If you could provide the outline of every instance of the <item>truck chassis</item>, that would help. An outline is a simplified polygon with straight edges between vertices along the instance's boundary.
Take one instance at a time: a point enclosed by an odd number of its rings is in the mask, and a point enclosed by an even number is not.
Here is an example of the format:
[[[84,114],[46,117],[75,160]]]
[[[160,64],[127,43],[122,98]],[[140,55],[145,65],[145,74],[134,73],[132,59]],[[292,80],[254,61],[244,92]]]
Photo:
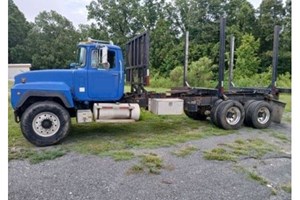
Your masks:
[[[237,88],[232,86],[230,76],[230,86],[228,91],[224,91],[225,48],[225,33],[226,19],[222,18],[220,24],[220,40],[219,65],[218,86],[215,88],[193,88],[188,86],[186,78],[187,66],[188,39],[186,39],[186,62],[184,72],[184,76],[183,87],[171,88],[170,95],[155,93],[150,93],[145,90],[143,86],[148,84],[148,77],[144,75],[148,70],[148,61],[145,54],[142,60],[138,57],[134,57],[132,52],[139,51],[142,49],[146,49],[150,46],[146,42],[149,40],[145,33],[127,43],[127,51],[131,52],[127,54],[128,67],[127,73],[128,81],[132,86],[131,92],[124,96],[127,101],[139,103],[141,107],[148,108],[148,102],[150,98],[180,98],[184,100],[184,111],[187,116],[195,120],[205,120],[208,118],[217,126],[224,129],[239,129],[243,124],[257,128],[267,128],[272,121],[280,124],[285,104],[279,101],[279,95],[280,89],[276,88],[278,56],[278,50],[280,27],[275,25],[274,32],[273,57],[272,80],[269,88]],[[138,82],[134,82],[134,77],[137,77]],[[286,91],[285,88],[280,91]],[[150,52],[148,50],[143,52]],[[133,74],[135,70],[137,73]]]
[[[17,84],[12,90],[12,103],[15,110],[15,121],[20,123],[22,132],[25,138],[32,143],[38,146],[46,146],[56,144],[66,137],[70,129],[71,123],[70,117],[77,117],[77,122],[79,123],[95,121],[100,122],[105,122],[134,121],[139,119],[140,113],[140,107],[148,109],[150,99],[161,98],[179,98],[183,100],[184,104],[184,113],[190,118],[197,120],[205,120],[209,118],[216,126],[225,129],[238,129],[244,124],[256,128],[266,128],[273,122],[280,123],[285,105],[285,103],[279,101],[279,95],[280,89],[276,88],[277,67],[278,59],[278,49],[280,26],[275,26],[274,33],[272,78],[270,86],[266,88],[237,88],[232,86],[230,77],[230,83],[229,90],[224,91],[225,47],[225,26],[226,20],[222,17],[220,25],[220,42],[218,84],[216,88],[195,88],[188,86],[188,82],[186,79],[187,65],[188,39],[186,39],[186,49],[183,87],[172,88],[168,93],[159,93],[148,91],[143,87],[149,85],[149,34],[146,32],[134,38],[127,43],[126,48],[126,81],[131,84],[131,91],[127,93],[123,94],[123,90],[119,90],[118,97],[102,101],[96,98],[91,100],[82,100],[74,98],[67,85],[63,82],[52,80],[48,84],[44,84],[42,90],[39,91],[35,90],[41,82],[32,82],[28,84],[26,76],[21,75],[17,77]],[[106,58],[102,64],[109,66],[108,53],[106,44],[101,41],[93,40],[89,41],[103,49],[96,54],[93,54],[96,58],[102,56]],[[106,74],[115,77],[123,77],[123,70],[121,61],[120,60],[119,71],[109,74],[103,68],[103,71],[96,69],[89,72]],[[85,87],[79,86],[79,96],[84,95],[86,91]],[[27,77],[34,79],[33,73]],[[91,89],[93,95],[99,94]],[[84,69],[76,72],[85,72]],[[120,84],[124,84],[122,78]],[[108,82],[102,82],[104,86]],[[80,80],[84,81],[82,75]],[[59,92],[55,91],[59,88]],[[65,70],[63,73],[67,74]]]

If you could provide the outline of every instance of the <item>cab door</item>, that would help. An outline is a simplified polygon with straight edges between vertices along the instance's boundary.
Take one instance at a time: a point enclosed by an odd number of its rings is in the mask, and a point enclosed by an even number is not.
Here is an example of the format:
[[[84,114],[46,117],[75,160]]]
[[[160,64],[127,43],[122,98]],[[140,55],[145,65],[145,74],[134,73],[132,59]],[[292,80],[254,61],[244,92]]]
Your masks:
[[[118,100],[119,96],[119,87],[120,73],[118,72],[117,61],[117,52],[113,50],[109,49],[107,53],[108,61],[108,65],[101,64],[101,57],[102,55],[100,50],[95,48],[96,49],[91,49],[90,67],[88,71],[88,94],[91,99],[101,101],[114,101]]]

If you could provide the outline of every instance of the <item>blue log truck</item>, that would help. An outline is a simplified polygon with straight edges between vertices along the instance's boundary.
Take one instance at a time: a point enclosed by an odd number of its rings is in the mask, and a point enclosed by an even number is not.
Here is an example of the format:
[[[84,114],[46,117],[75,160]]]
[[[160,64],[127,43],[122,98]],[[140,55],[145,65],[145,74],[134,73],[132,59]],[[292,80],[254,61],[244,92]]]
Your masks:
[[[71,69],[47,70],[40,70],[27,72],[20,74],[15,77],[14,85],[11,90],[11,102],[15,115],[15,121],[20,123],[22,133],[27,140],[37,146],[46,146],[56,144],[66,137],[70,129],[72,117],[76,117],[78,123],[90,122],[94,121],[101,122],[137,121],[140,116],[140,107],[148,108],[149,99],[158,98],[179,98],[184,100],[184,111],[187,116],[196,120],[204,120],[208,118],[217,126],[224,129],[239,129],[243,124],[257,128],[267,128],[272,121],[280,123],[285,103],[278,101],[279,92],[276,86],[279,28],[275,27],[274,38],[273,73],[272,82],[268,88],[232,88],[224,92],[225,19],[221,18],[220,27],[219,85],[215,88],[194,88],[186,86],[186,79],[183,87],[173,88],[168,96],[165,94],[146,91],[143,86],[148,84],[149,72],[148,68],[149,62],[149,36],[147,32],[140,35],[129,41],[126,46],[126,69],[125,67],[121,48],[109,42],[91,39],[79,43],[77,51],[77,62],[70,65]],[[131,84],[131,92],[124,93],[125,80]]]

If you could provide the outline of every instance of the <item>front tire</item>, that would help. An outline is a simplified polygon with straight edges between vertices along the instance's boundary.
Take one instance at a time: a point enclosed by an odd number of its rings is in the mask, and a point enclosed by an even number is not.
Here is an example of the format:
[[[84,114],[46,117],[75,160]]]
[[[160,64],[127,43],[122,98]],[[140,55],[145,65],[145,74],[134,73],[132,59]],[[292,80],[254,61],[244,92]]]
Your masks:
[[[21,130],[24,136],[28,141],[37,146],[47,146],[55,144],[59,142],[66,137],[69,131],[71,123],[69,114],[65,108],[59,104],[55,102],[51,101],[45,101],[41,102],[37,102],[28,107],[23,114],[21,118]]]

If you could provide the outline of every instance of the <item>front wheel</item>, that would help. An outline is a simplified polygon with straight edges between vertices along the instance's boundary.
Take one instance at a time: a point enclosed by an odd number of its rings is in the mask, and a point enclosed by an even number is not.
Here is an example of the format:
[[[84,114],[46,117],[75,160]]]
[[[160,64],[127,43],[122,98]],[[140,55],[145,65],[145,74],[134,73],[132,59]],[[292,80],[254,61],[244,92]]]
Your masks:
[[[55,102],[49,101],[45,101],[39,102],[33,104],[29,107],[26,110],[23,114],[21,118],[21,130],[24,136],[28,141],[37,146],[47,146],[52,145],[57,143],[67,136],[69,131],[71,122],[70,123],[70,118],[69,114],[65,108],[59,104]]]

